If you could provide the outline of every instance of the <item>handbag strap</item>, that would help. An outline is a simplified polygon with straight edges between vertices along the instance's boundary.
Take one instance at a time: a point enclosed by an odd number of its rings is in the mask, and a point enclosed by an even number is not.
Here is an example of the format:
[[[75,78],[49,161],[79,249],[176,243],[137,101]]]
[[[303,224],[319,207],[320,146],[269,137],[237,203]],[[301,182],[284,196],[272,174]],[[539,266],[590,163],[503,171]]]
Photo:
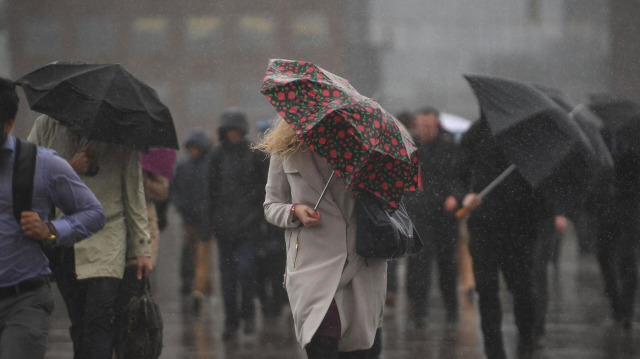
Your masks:
[[[13,198],[13,214],[17,221],[20,222],[22,212],[32,210],[32,204],[37,151],[37,146],[29,142],[16,138],[15,147],[15,154],[12,180]]]

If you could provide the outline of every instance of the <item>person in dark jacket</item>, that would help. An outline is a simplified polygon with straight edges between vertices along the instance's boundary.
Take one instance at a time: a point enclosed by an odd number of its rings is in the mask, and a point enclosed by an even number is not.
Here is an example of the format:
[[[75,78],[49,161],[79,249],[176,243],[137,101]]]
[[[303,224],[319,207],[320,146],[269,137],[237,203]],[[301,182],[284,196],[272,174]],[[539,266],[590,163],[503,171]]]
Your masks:
[[[205,132],[198,128],[189,134],[185,142],[188,155],[182,158],[176,166],[170,186],[170,199],[182,217],[184,241],[182,251],[180,272],[182,281],[181,294],[191,294],[195,311],[198,312],[203,298],[211,294],[212,288],[212,281],[210,271],[210,262],[212,246],[211,238],[208,232],[208,200],[207,189],[208,167],[207,156],[210,151],[211,143]]]
[[[268,322],[275,322],[282,311],[282,309],[288,302],[287,294],[283,286],[283,273],[286,263],[286,248],[284,238],[285,230],[268,222],[263,218],[260,228],[260,234],[256,246],[256,265],[257,271],[256,280],[257,286],[256,291],[261,303],[262,311],[263,315]],[[269,130],[273,121],[272,119],[263,119],[256,122],[256,128],[262,136]],[[263,164],[263,172],[268,175],[270,161],[266,155]]]
[[[599,190],[594,192],[598,194],[596,210],[598,219],[597,252],[605,286],[605,293],[610,301],[614,320],[622,325],[627,330],[631,329],[634,315],[635,296],[637,291],[638,249],[640,242],[640,150],[634,142],[638,141],[626,133],[618,133],[614,134],[607,131],[603,136],[613,157],[615,172],[603,174],[599,186]]]
[[[459,175],[470,191],[464,198],[463,204],[472,211],[468,220],[468,225],[471,237],[470,250],[473,260],[473,266],[479,300],[479,306],[486,357],[493,359],[504,359],[506,355],[501,330],[502,312],[499,296],[499,272],[501,271],[512,294],[515,320],[519,335],[518,350],[520,358],[531,358],[534,348],[535,306],[533,284],[533,256],[536,245],[537,231],[542,221],[550,217],[551,207],[547,198],[536,191],[516,172],[510,175],[486,197],[481,202],[476,195],[489,184],[509,166],[502,149],[496,143],[484,118],[476,121],[464,136],[461,143],[462,155]]]
[[[439,112],[433,108],[426,108],[419,110],[413,123],[414,136],[419,152],[422,190],[405,194],[407,208],[426,248],[418,254],[409,258],[407,274],[407,291],[413,307],[413,317],[417,328],[424,328],[427,311],[427,301],[431,280],[432,257],[437,257],[440,290],[444,300],[448,321],[456,322],[458,314],[457,285],[457,271],[455,259],[457,232],[457,221],[453,213],[458,205],[456,197],[461,195],[461,187],[456,177],[456,165],[458,150],[451,135],[442,129],[439,122]]]
[[[259,229],[263,220],[263,206],[267,174],[263,162],[265,158],[263,154],[251,149],[250,143],[246,138],[248,131],[248,124],[245,114],[238,109],[232,108],[224,111],[221,116],[219,129],[220,145],[213,151],[210,161],[209,191],[210,215],[212,229],[218,241],[222,287],[225,312],[225,329],[222,338],[229,339],[234,337],[239,327],[241,316],[244,322],[244,332],[249,334],[255,331],[253,298],[255,294],[255,241],[260,236]],[[241,289],[241,309],[238,308],[237,300],[238,282]]]

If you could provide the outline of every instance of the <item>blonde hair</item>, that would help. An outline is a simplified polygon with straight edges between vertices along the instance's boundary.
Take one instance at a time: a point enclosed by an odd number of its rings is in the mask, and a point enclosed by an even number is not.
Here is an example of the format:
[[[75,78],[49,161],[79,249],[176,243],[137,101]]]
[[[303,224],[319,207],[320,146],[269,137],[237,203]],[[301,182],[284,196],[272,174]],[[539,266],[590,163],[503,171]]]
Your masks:
[[[281,160],[283,160],[299,150],[303,150],[304,146],[295,132],[283,118],[279,116],[276,124],[266,131],[259,143],[254,145],[253,148],[266,153],[272,156],[275,155]]]

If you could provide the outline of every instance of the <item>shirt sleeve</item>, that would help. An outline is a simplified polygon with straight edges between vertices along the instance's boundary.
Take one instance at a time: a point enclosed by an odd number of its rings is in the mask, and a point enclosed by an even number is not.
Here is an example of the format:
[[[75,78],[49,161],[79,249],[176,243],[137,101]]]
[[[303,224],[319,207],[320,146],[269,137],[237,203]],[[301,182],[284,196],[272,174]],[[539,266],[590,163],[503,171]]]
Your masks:
[[[64,215],[59,219],[51,221],[57,232],[56,244],[60,245],[69,246],[90,236],[104,227],[106,220],[102,206],[93,193],[84,183],[66,161],[53,153],[44,155],[46,168],[44,172],[48,192],[53,204],[61,210]]]
[[[132,258],[136,257],[151,256],[150,234],[148,228],[148,222],[140,156],[138,152],[128,151],[126,155],[123,174],[124,178],[123,200],[127,229],[127,257]]]

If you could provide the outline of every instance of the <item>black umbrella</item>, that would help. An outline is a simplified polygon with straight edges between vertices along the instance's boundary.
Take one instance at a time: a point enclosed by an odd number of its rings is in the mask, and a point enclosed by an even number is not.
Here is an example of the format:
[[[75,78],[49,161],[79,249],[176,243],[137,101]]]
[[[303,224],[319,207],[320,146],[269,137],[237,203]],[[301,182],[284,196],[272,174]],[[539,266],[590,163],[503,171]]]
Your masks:
[[[602,94],[591,96],[589,106],[592,112],[602,119],[611,133],[634,140],[640,136],[640,103],[628,99],[615,97],[611,95]]]
[[[478,99],[482,115],[487,122],[494,138],[503,150],[508,160],[513,164],[479,195],[481,198],[485,195],[511,172],[515,170],[534,188],[552,188],[561,192],[583,184],[574,180],[573,176],[582,175],[576,170],[575,163],[590,163],[590,143],[577,124],[568,117],[566,112],[549,97],[533,86],[511,80],[487,76],[465,75],[466,79],[469,83]],[[572,201],[573,198],[562,199]],[[572,168],[571,172],[566,170]]]
[[[600,118],[590,111],[586,105],[582,104],[575,105],[560,91],[554,88],[545,87],[536,85],[536,87],[558,104],[579,127],[583,135],[587,138],[590,145],[590,149],[596,160],[598,165],[602,167],[603,170],[613,169],[613,160],[606,144],[602,136],[602,131],[605,125]]]
[[[65,62],[59,61],[44,66],[20,78],[16,83],[23,87],[31,109],[49,115],[88,139],[113,143],[139,151],[147,151],[149,147],[162,147],[178,149],[178,143],[172,118],[169,110],[159,99],[156,91],[133,76],[117,64],[87,64],[79,62]]]

